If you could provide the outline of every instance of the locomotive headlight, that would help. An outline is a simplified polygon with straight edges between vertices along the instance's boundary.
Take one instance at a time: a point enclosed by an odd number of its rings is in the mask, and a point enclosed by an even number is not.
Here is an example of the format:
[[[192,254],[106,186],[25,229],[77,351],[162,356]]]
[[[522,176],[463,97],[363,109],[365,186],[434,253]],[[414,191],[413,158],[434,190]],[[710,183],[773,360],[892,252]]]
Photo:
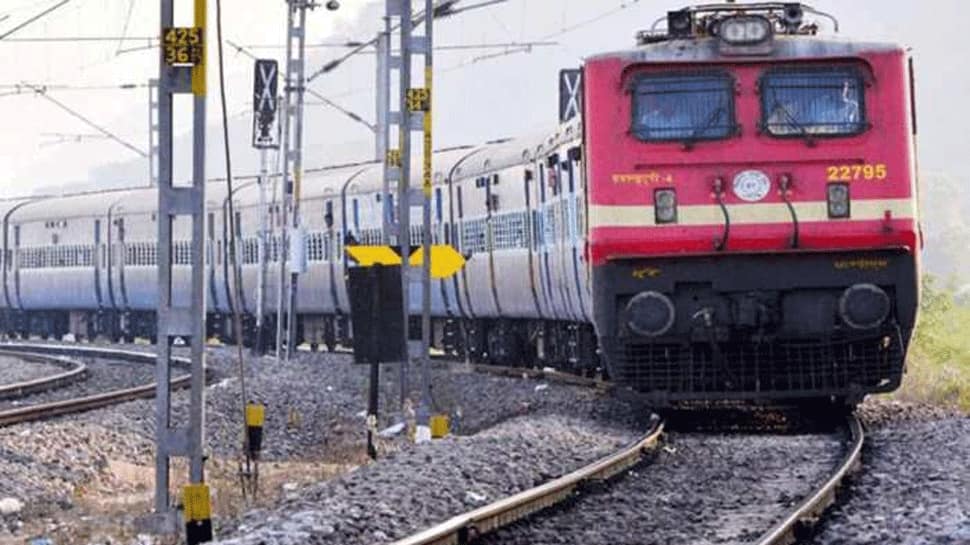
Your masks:
[[[655,291],[646,291],[637,294],[626,304],[626,317],[628,329],[638,335],[648,337],[657,337],[665,334],[672,328],[675,322],[676,314],[674,305],[670,298],[663,294]]]
[[[872,329],[876,328],[885,322],[891,312],[891,302],[887,293],[878,286],[866,283],[867,284],[856,284],[845,290],[839,301],[839,313],[844,322],[852,328],[861,330]]]
[[[662,224],[675,223],[677,220],[677,210],[676,191],[673,189],[659,189],[654,192],[655,223]]]
[[[833,219],[850,217],[851,207],[849,185],[844,183],[830,183],[827,188],[828,217]]]
[[[754,45],[768,40],[772,34],[771,22],[766,18],[758,16],[740,16],[726,19],[720,22],[718,29],[721,39],[728,44],[735,46]]]

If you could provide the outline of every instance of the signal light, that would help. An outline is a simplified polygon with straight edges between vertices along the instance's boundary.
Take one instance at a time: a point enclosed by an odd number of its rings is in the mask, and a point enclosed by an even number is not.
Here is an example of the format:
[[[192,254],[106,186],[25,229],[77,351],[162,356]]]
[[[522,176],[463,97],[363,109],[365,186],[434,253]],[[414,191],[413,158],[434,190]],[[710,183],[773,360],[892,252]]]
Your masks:
[[[849,185],[844,183],[830,183],[827,188],[828,217],[834,219],[850,217],[851,207]]]
[[[677,208],[676,191],[673,189],[657,189],[654,193],[655,224],[664,224],[675,223],[677,220]]]

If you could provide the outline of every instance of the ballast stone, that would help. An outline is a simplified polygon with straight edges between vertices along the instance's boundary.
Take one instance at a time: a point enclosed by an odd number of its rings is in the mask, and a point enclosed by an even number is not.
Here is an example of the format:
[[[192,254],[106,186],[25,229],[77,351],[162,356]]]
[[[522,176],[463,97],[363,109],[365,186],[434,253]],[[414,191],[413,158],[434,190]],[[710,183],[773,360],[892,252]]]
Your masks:
[[[23,502],[16,498],[10,497],[6,497],[0,500],[0,514],[7,516],[19,513],[23,508]]]

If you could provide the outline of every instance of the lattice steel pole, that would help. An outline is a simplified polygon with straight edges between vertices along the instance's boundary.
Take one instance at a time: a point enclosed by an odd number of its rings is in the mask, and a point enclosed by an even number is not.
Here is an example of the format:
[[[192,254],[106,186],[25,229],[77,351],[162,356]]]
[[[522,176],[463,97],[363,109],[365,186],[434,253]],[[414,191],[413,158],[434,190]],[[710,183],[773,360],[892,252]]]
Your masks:
[[[282,287],[287,272],[286,267],[287,257],[280,258],[280,304],[278,310],[277,357],[280,358],[280,342],[285,343],[284,359],[288,360],[296,342],[298,330],[296,316],[298,277],[305,269],[304,241],[302,236],[299,206],[303,171],[302,154],[304,97],[305,91],[305,72],[306,10],[315,8],[318,4],[311,0],[287,0],[288,8],[287,61],[286,69],[284,145],[284,189],[283,234],[284,242],[282,251],[290,253],[290,268],[289,281],[284,302]],[[286,234],[287,216],[287,205],[292,209],[292,234]],[[286,309],[286,339],[283,338],[284,305]]]
[[[382,233],[381,244],[386,245],[390,243],[392,239],[390,197],[390,185],[391,181],[388,154],[390,149],[391,83],[391,49],[390,18],[385,16],[385,31],[379,33],[376,44],[377,66],[376,83],[376,112],[375,153],[376,160],[383,163],[381,204],[382,224]]]
[[[157,360],[156,369],[156,437],[155,530],[161,532],[175,531],[177,518],[169,494],[170,460],[181,455],[189,459],[189,484],[183,492],[189,544],[212,539],[208,489],[203,482],[205,355],[205,281],[204,244],[206,231],[205,208],[206,50],[205,45],[207,0],[194,0],[194,27],[174,28],[174,0],[161,0],[160,18],[162,39],[158,98],[159,108],[158,246]],[[192,179],[190,185],[175,185],[173,178],[173,97],[177,94],[193,94],[193,128]],[[191,370],[189,418],[187,427],[173,427],[171,419],[170,390],[172,347],[176,337],[190,344]],[[188,298],[175,298],[173,282],[173,230],[178,219],[180,224],[188,223],[191,242],[189,252],[191,267]]]
[[[407,90],[410,86],[411,76],[411,49],[412,11],[411,0],[386,0],[385,11],[386,60],[383,81],[379,81],[378,95],[386,91],[386,97],[379,97],[387,106],[379,105],[386,113],[386,122],[380,127],[386,134],[387,150],[384,158],[384,177],[382,202],[384,214],[384,240],[397,246],[402,257],[403,339],[408,351],[399,368],[400,405],[403,412],[408,402],[410,391],[410,351],[409,336],[410,298],[409,290],[410,282],[408,256],[410,252],[410,162],[412,117],[407,107]],[[398,56],[393,55],[391,34],[396,18],[400,31]],[[393,184],[397,184],[396,190],[398,210],[397,217],[393,218],[391,199]],[[398,100],[393,102],[391,90],[394,71],[398,74]],[[397,128],[398,136],[397,147],[391,147],[392,126]]]
[[[415,436],[420,439],[430,439],[431,385],[430,353],[431,335],[431,251],[432,238],[431,207],[433,173],[432,105],[433,101],[432,85],[433,79],[433,46],[434,0],[425,0],[425,35],[422,41],[425,72],[425,85],[422,104],[423,118],[423,162],[422,185],[423,207],[422,253],[423,257],[421,281],[422,287],[422,299],[421,378],[421,395],[417,415],[418,432]]]

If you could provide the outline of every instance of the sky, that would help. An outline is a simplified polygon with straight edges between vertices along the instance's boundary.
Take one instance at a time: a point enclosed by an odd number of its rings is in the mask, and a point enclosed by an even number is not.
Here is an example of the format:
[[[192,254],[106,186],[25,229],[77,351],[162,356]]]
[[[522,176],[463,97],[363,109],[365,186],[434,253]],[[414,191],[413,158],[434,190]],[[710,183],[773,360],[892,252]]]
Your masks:
[[[123,84],[143,85],[157,74],[157,51],[145,48],[146,38],[156,33],[159,5],[155,0],[72,0],[64,7],[0,42],[0,120],[0,196],[147,183],[148,162],[126,147],[110,140],[75,136],[95,131],[42,97],[29,92],[17,94],[16,83],[68,85],[74,89],[50,88],[50,96],[76,110],[139,149],[148,149],[148,89],[118,89]],[[555,45],[530,49],[444,50],[436,53],[436,147],[480,142],[553,126],[556,121],[557,73],[563,68],[580,66],[584,56],[633,46],[633,35],[670,10],[687,5],[681,0],[511,0],[437,23],[436,42],[443,46],[553,41]],[[949,0],[916,2],[896,0],[819,0],[812,5],[839,17],[842,37],[898,42],[912,47],[917,62],[921,168],[926,172],[961,176],[970,166],[966,97],[970,95],[970,73],[953,60],[960,56],[964,2]],[[305,164],[310,167],[373,157],[373,136],[367,128],[307,97]],[[223,0],[225,37],[261,57],[283,58],[286,17],[284,0]],[[226,47],[228,108],[235,175],[257,171],[259,154],[251,148],[252,58]],[[319,8],[308,15],[308,43],[369,39],[382,24],[383,1],[344,0],[336,13]],[[363,54],[312,83],[312,88],[370,121],[374,119],[374,55]],[[207,173],[220,177],[224,171],[215,66],[211,66]],[[61,0],[0,0],[0,34]],[[128,41],[40,43],[24,39],[76,36],[129,37]],[[311,72],[342,50],[311,47],[307,65]],[[175,0],[186,17],[191,9],[191,0]],[[179,158],[188,150],[184,136],[178,140]],[[187,131],[184,117],[176,117],[177,130]],[[213,27],[209,43],[216,43]],[[486,59],[476,57],[506,52]]]

